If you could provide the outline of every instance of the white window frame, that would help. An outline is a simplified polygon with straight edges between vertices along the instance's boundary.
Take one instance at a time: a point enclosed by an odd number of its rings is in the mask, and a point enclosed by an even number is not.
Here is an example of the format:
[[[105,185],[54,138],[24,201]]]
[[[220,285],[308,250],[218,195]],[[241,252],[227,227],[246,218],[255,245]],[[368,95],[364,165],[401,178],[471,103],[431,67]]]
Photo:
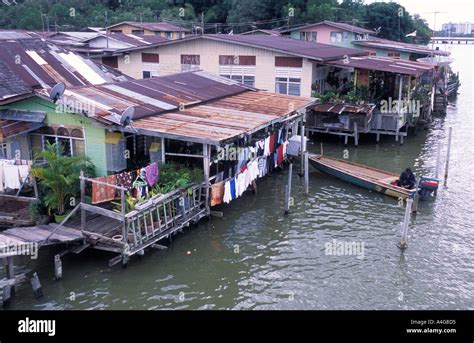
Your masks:
[[[243,83],[252,87],[256,87],[255,86],[256,79],[255,66],[239,65],[219,65],[219,76],[224,77],[234,80],[239,77],[241,81],[237,81]],[[252,84],[244,82],[245,77],[253,77],[253,82]]]
[[[84,150],[85,148],[85,138],[81,138],[68,136],[63,136],[48,134],[36,133],[32,133],[29,135],[35,136],[39,136],[41,137],[42,149],[44,152],[46,142],[45,137],[55,138],[55,143],[59,143],[59,139],[69,139],[70,150],[71,154],[70,156],[75,156],[75,154],[73,140],[83,141],[84,143]],[[83,136],[84,134],[83,130],[81,130],[83,132]]]
[[[159,76],[159,63],[146,62],[142,62],[142,74],[143,76],[143,72],[150,72],[150,77],[155,77]]]

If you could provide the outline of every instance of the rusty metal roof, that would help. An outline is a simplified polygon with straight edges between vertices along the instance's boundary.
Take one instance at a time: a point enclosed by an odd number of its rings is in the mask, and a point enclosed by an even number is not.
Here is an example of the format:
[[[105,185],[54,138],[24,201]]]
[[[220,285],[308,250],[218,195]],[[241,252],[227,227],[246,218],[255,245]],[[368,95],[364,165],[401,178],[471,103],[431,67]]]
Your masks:
[[[112,29],[117,26],[122,25],[128,25],[133,26],[139,28],[146,29],[152,31],[161,31],[186,32],[190,32],[190,30],[176,25],[164,22],[140,22],[128,21],[124,21],[107,27],[108,30]]]
[[[312,99],[263,92],[228,79],[199,71],[107,85],[80,87],[68,89],[59,101],[63,103],[81,106],[81,102],[89,102],[83,108],[93,109],[87,115],[105,125],[118,129],[187,141],[213,144],[217,145],[245,133],[250,133],[282,119],[297,110],[313,102]],[[132,127],[120,127],[120,115],[131,105],[135,110]]]
[[[425,55],[436,55],[447,56],[451,53],[445,51],[439,50],[431,49],[427,46],[420,45],[390,40],[380,38],[376,37],[369,37],[369,40],[357,40],[352,42],[352,44],[359,45],[364,47],[379,48],[390,50],[414,53]]]
[[[281,33],[285,33],[295,31],[304,31],[304,30],[315,26],[326,25],[334,27],[339,29],[357,33],[362,34],[372,34],[376,33],[374,31],[363,28],[353,25],[347,24],[347,23],[327,21],[326,20],[321,22],[295,27],[287,29],[280,30]]]
[[[370,56],[364,56],[360,57],[352,57],[347,60],[341,60],[328,62],[328,64],[334,65],[345,68],[353,68],[371,70],[381,71],[399,74],[418,76],[429,70],[433,69],[436,66],[428,64],[412,61],[386,57]]]
[[[238,35],[216,34],[207,34],[203,35],[190,35],[182,39],[172,40],[165,42],[153,44],[146,46],[116,50],[116,54],[126,53],[132,51],[145,49],[174,44],[184,44],[188,41],[200,39],[205,39],[246,46],[268,50],[299,57],[306,58],[317,61],[328,61],[342,58],[345,56],[358,56],[367,55],[368,53],[359,49],[346,48],[333,45],[297,40],[281,36],[259,35]]]
[[[0,40],[0,69],[3,73],[0,73],[0,99],[30,92],[36,89],[48,89],[61,81],[68,87],[98,84],[120,81],[129,80],[130,78],[111,68],[98,64],[75,53],[39,39],[22,39],[18,40]]]

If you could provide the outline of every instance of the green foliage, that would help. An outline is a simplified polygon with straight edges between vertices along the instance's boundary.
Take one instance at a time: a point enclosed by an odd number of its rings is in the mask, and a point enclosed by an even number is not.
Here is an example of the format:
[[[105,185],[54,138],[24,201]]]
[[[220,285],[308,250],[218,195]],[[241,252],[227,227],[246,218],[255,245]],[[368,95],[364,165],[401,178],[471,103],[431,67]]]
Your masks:
[[[271,20],[289,17],[289,21],[281,20],[258,25],[259,28],[272,28],[288,25],[310,23],[326,20],[350,22],[371,29],[381,27],[379,37],[417,43],[426,43],[431,33],[426,21],[417,15],[412,16],[402,7],[395,2],[385,3],[378,2],[365,5],[362,0],[237,0],[93,0],[64,0],[60,1],[38,0],[17,0],[17,5],[10,1],[11,6],[3,5],[0,14],[0,27],[35,30],[47,29],[49,24],[50,31],[78,30],[88,26],[105,26],[105,11],[107,11],[109,25],[124,21],[154,21],[162,19],[168,19],[200,22],[202,12],[206,23],[241,23],[223,30],[217,26],[216,31],[227,32],[232,28],[236,34],[254,28],[253,21]],[[415,40],[405,35],[415,30],[419,31]],[[404,11],[402,16],[397,16],[400,8]],[[180,8],[184,8],[184,17],[180,15]],[[215,31],[208,28],[208,32]],[[400,31],[398,26],[400,18]]]
[[[43,199],[44,204],[48,209],[49,214],[51,214],[51,210],[55,210],[59,215],[64,215],[66,208],[66,202],[68,198],[76,198],[79,194],[79,174],[82,169],[87,176],[92,176],[94,168],[89,159],[84,157],[72,157],[64,155],[64,147],[59,143],[52,144],[48,142],[45,150],[35,154],[35,161],[44,160],[48,165],[44,167],[41,166],[32,168],[31,174],[38,179],[45,192]]]

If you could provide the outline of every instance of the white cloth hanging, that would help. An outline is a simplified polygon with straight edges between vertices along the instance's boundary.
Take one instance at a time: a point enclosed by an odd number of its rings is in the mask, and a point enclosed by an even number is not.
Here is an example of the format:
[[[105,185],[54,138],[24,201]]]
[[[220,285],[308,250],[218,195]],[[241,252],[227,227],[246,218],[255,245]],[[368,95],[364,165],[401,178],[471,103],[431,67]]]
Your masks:
[[[3,165],[4,186],[5,188],[14,189],[19,189],[21,185],[20,180],[20,178],[18,166],[14,165]]]

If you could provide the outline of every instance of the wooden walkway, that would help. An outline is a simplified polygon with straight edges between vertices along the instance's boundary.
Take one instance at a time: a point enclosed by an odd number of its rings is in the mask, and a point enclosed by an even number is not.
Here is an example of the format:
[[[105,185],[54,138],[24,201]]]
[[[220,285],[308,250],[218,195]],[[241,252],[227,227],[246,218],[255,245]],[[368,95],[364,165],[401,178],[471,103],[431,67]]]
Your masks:
[[[23,227],[13,228],[0,232],[0,257],[4,257],[2,254],[2,247],[14,244],[19,244],[36,243],[41,246],[51,245],[63,243],[67,243],[79,241],[83,239],[83,236],[79,230],[68,227],[58,227],[58,224],[51,224],[47,225],[42,225],[31,227]]]

